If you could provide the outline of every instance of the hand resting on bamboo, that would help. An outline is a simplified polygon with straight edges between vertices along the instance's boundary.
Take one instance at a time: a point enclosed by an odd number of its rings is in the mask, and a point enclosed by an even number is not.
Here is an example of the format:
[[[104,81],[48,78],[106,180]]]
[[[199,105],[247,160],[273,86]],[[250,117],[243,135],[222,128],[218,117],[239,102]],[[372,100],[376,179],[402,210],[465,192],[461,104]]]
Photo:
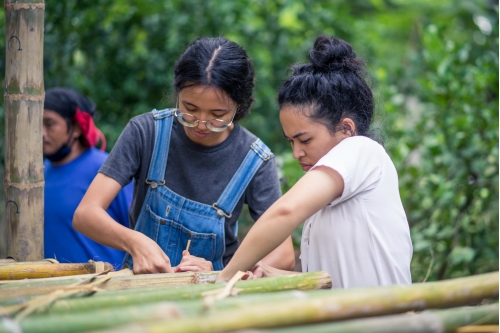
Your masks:
[[[174,272],[186,272],[190,271],[194,272],[205,271],[213,271],[213,266],[211,262],[199,257],[194,256],[190,255],[189,251],[185,250],[182,253],[183,256],[178,266],[174,267]]]
[[[261,261],[259,261],[252,269],[248,271],[243,275],[242,280],[249,280],[267,277],[271,277],[285,275],[296,274],[297,272],[278,269],[268,265]]]

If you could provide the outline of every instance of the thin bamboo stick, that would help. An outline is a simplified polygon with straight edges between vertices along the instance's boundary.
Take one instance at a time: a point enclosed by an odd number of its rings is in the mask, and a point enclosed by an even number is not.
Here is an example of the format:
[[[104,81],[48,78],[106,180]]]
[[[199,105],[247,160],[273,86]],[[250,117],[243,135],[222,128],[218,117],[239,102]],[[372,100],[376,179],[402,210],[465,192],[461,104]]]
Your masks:
[[[53,264],[49,265],[45,264],[20,264],[4,265],[0,266],[0,280],[17,280],[29,278],[33,279],[40,278],[54,277],[96,273],[97,270],[96,263],[82,263],[78,264]],[[112,265],[108,263],[103,263],[103,269],[112,271],[114,270]]]
[[[321,322],[402,313],[409,311],[418,311],[426,309],[452,307],[476,303],[486,298],[498,297],[498,272],[444,281],[415,284],[408,286],[395,286],[353,289],[342,292],[323,291],[309,292],[301,299],[292,299],[285,301],[269,302],[263,297],[260,306],[250,306],[243,308],[228,309],[223,311],[213,311],[208,315],[202,315],[197,317],[161,320],[144,324],[121,326],[106,332],[135,332],[139,333],[152,332],[158,333],[163,332],[175,333],[184,332],[220,332],[254,328],[267,328],[309,324]]]
[[[135,275],[130,271],[131,276],[115,276],[99,287],[107,291],[115,290],[123,290],[153,287],[159,287],[196,284],[214,283],[219,272],[190,272]],[[6,300],[16,297],[22,297],[26,299],[30,296],[46,294],[62,287],[80,282],[87,278],[90,275],[77,275],[79,276],[62,277],[39,279],[10,281],[4,285],[0,280],[0,306]]]

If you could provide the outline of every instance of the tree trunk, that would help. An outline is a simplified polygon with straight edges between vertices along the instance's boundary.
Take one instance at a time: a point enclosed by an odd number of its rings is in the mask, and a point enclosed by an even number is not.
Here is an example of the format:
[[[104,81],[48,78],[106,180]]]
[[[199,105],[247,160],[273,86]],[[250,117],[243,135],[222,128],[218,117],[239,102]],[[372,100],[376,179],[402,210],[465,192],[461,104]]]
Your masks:
[[[44,0],[5,0],[6,28],[6,61],[4,98],[5,114],[5,175],[4,184],[6,195],[7,255],[19,261],[39,260],[44,258],[43,216],[44,186],[42,146],[42,128],[44,93],[43,64]]]

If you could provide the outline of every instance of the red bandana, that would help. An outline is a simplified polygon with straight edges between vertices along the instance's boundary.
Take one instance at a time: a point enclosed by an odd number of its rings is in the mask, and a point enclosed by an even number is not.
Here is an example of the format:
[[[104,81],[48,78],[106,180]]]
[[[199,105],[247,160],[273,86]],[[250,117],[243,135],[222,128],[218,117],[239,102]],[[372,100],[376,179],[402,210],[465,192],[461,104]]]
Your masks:
[[[96,127],[94,122],[90,113],[82,112],[78,106],[76,108],[76,113],[74,119],[81,129],[82,131],[82,135],[86,140],[86,146],[90,147],[94,147],[101,138],[101,145],[100,150],[104,151],[106,147],[106,141],[104,136],[102,132]]]

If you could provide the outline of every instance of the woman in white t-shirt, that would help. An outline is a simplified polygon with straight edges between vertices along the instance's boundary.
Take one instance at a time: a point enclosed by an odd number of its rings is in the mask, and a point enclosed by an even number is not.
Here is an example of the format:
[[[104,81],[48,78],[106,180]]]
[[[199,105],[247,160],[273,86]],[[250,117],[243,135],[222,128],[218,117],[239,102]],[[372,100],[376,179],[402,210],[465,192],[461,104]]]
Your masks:
[[[220,274],[217,281],[227,281],[239,270],[244,271],[251,270],[257,275],[280,274],[269,270],[257,262],[280,244],[305,220],[301,248],[302,268],[304,272],[323,270],[331,275],[334,288],[349,288],[411,283],[410,265],[412,249],[409,227],[399,194],[397,171],[383,146],[368,137],[374,110],[373,94],[365,79],[364,61],[357,58],[350,45],[341,39],[319,36],[309,54],[310,63],[292,66],[293,73],[284,83],[279,92],[280,119],[285,136],[291,143],[294,156],[307,173],[280,199],[265,212],[252,228],[230,262]]]

